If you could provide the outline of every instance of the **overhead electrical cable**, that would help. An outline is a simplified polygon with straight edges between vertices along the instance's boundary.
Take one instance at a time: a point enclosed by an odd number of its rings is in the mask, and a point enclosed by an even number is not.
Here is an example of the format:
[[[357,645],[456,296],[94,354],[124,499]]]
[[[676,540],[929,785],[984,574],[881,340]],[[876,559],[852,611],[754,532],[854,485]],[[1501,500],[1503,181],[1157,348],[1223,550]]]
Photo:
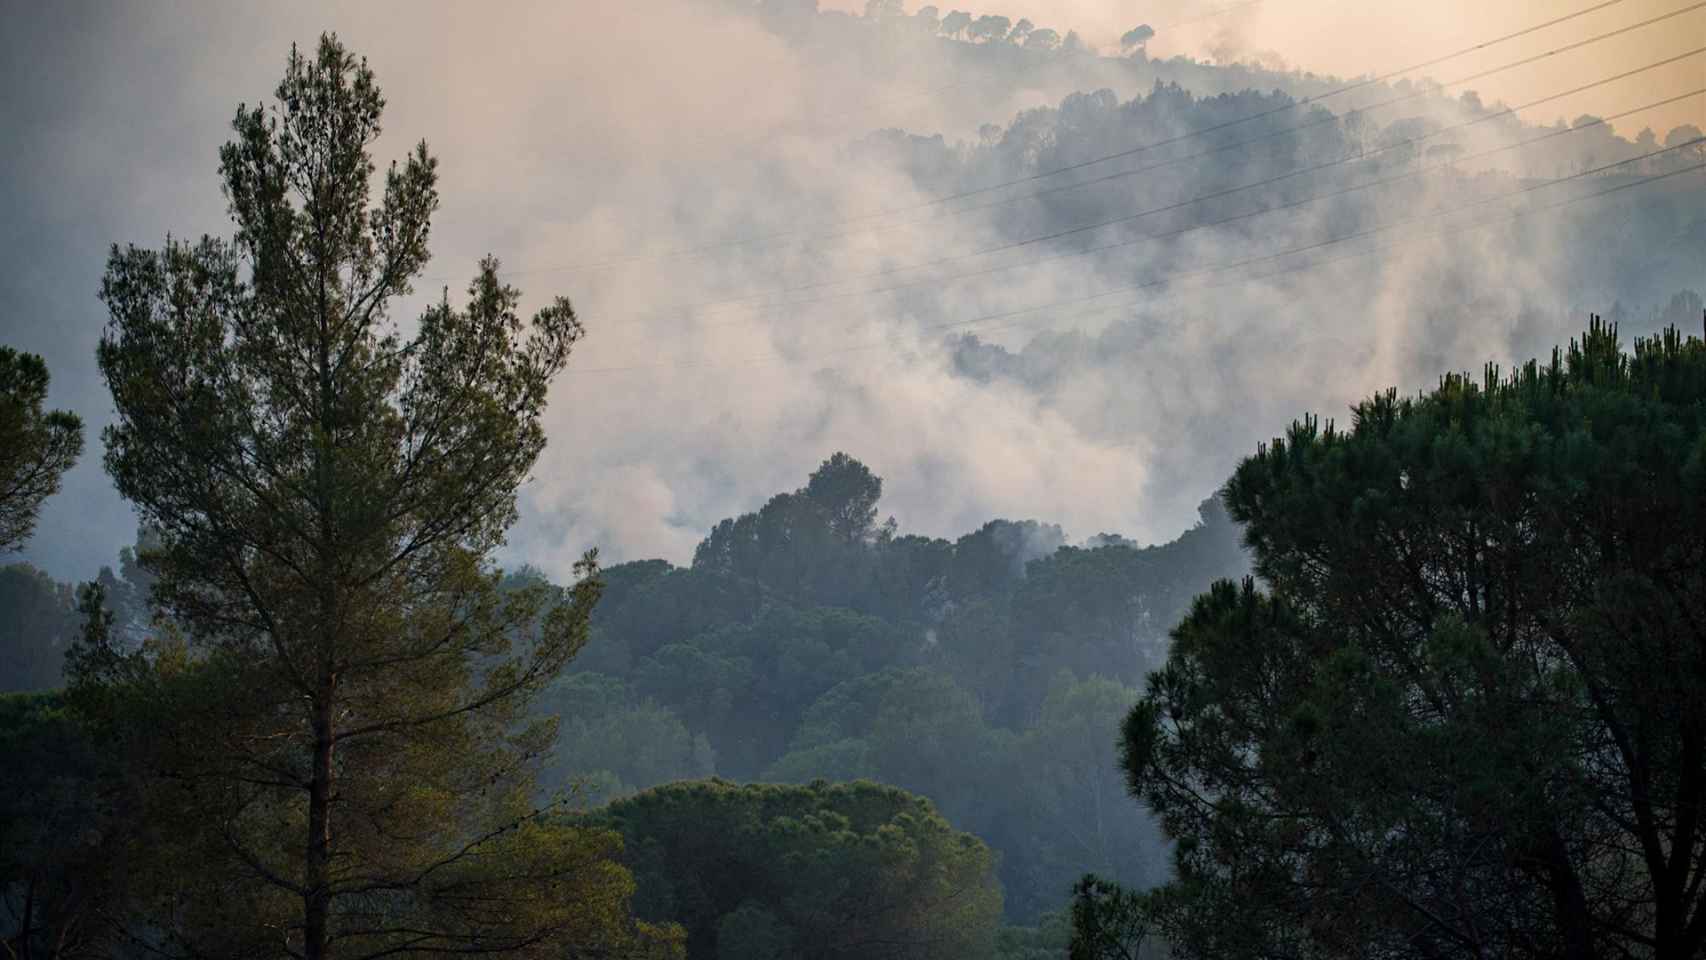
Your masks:
[[[1304,264],[1246,277],[1237,277],[1214,283],[1193,286],[1179,292],[1193,294],[1247,284],[1312,270],[1328,265],[1366,257],[1388,250],[1409,245],[1419,240],[1453,236],[1530,217],[1534,214],[1549,211],[1692,173],[1706,171],[1706,162],[1653,175],[1578,197],[1569,198],[1452,228],[1436,230],[1411,238],[1390,242],[1332,257],[1316,259]],[[1067,319],[1077,319],[1136,306],[1136,301],[1100,307],[1074,315]],[[1024,325],[1028,321],[1020,320],[1009,323],[978,327],[984,332],[1008,329]],[[1641,157],[1606,165],[1610,167],[1645,159]],[[1694,141],[1680,146],[1697,146],[1706,141]],[[1674,147],[1647,155],[1652,156]],[[1163,280],[1160,285],[1164,286],[1169,281]]]
[[[1263,179],[1199,195],[1165,205],[984,248],[925,261],[891,266],[863,274],[785,287],[778,287],[738,296],[660,308],[647,312],[646,316],[722,312],[718,308],[746,305],[747,310],[762,310],[886,292],[929,283],[951,282],[966,276],[981,276],[993,271],[943,277],[931,277],[890,286],[825,295],[821,297],[786,299],[754,304],[750,301],[836,286],[969,260],[1090,232],[1257,189],[1411,147],[1439,136],[1512,115],[1516,112],[1576,94],[1706,53],[1705,46],[1647,65],[1430,132]],[[1606,125],[1612,121],[1698,95],[1698,90],[1689,92],[1563,129],[1550,129],[1538,136],[1455,158],[1445,164],[1413,170],[1396,178],[1374,182],[1323,195],[1320,199],[1519,148]],[[1085,255],[1112,247],[1104,246],[1047,257],[1035,262]],[[1012,269],[1029,264],[1013,264],[998,269]]]
[[[1079,250],[1064,252],[965,273],[926,278],[882,287],[762,304],[748,309],[769,310],[900,291],[921,286],[954,283],[1086,256],[1154,241],[1172,238],[1277,212],[1294,209],[1316,202],[1406,180],[1420,175],[1450,168],[1465,161],[1483,158],[1606,125],[1612,121],[1706,94],[1706,87],[1697,89],[1565,129],[1553,130],[1532,138],[1416,168],[1391,176],[1358,183],[1283,203],[1155,234],[1146,234]],[[1082,230],[1075,230],[1039,239],[1052,239]],[[1215,195],[1224,196],[1247,188],[1237,188]],[[1188,201],[1165,209],[1175,209],[1196,201]],[[1010,245],[1015,247],[1038,241],[1026,241]],[[1147,214],[1139,214],[1127,219],[1134,219]]]
[[[1425,96],[1436,91],[1423,89],[1337,114],[1326,114],[1304,123],[1143,166],[1114,172],[1013,197],[952,209],[933,216],[832,234],[814,235],[808,239],[817,241],[870,235],[1072,191],[1159,170],[1222,153],[1281,138],[1317,127],[1342,123],[1345,119]],[[1460,85],[1533,62],[1524,59],[1441,84],[1440,89]],[[1555,98],[1544,98],[1524,105],[1495,112],[1487,118],[1506,115]],[[1606,39],[1605,35],[1587,40],[1584,44]],[[1670,59],[1642,69],[1666,65]],[[1482,122],[1481,117],[1458,126]],[[1621,79],[1623,74],[1603,81]],[[1567,96],[1575,90],[1557,96]],[[1694,55],[1686,52],[1682,57]]]
[[[1338,256],[1313,260],[1307,263],[1250,276],[1238,277],[1216,283],[1192,286],[1179,292],[1193,294],[1274,279],[1411,245],[1423,240],[1456,235],[1527,218],[1531,216],[1688,174],[1706,171],[1705,162],[1588,194],[1448,229],[1437,230]],[[1037,320],[1029,315],[1061,306],[1103,298],[1116,294],[1163,287],[1177,280],[1176,275],[1142,284],[1068,301],[915,328],[921,331],[937,331],[977,325],[979,332],[993,332],[1027,325]],[[732,363],[657,364],[584,369],[582,373],[606,373],[655,369],[769,365],[788,360],[785,356],[773,354]],[[1141,302],[1136,300],[1089,309],[1060,317],[1045,317],[1041,319],[1074,320],[1133,308]],[[878,349],[895,344],[895,338],[889,338],[815,356],[820,357]],[[1243,262],[1207,268],[1218,272],[1240,266]],[[1275,256],[1302,252],[1310,248],[1298,248]],[[988,321],[1002,319],[1010,322],[986,325]],[[1151,299],[1170,294],[1149,294]]]
[[[1623,0],[1608,0],[1600,4],[1415,65],[1352,83],[1312,98],[1304,98],[1239,118],[1191,131],[1176,137],[1037,172],[1018,179],[963,191],[919,203],[913,209],[941,204],[1090,167],[1277,114],[1312,105],[1339,95],[1386,81],[1410,72],[1438,65],[1497,44],[1526,35],[1611,6]],[[1462,78],[1447,85],[1456,85],[1536,62],[1595,43],[1644,28],[1705,7],[1706,2],[1697,2],[1661,15],[1536,54],[1493,69]],[[872,214],[869,218],[888,214]]]
[[[885,100],[869,102],[851,108],[817,116],[817,120],[845,118],[871,113],[891,106],[940,94],[964,87],[982,85],[988,78],[972,78],[944,85],[913,90]],[[1155,27],[1158,32],[1205,22],[1261,4],[1266,0],[1243,0],[1181,20],[1174,21]],[[1059,61],[1050,57],[1057,51],[1031,51],[1034,60],[1003,78],[1010,83],[1034,72],[1059,65]],[[572,265],[507,272],[517,276],[566,270],[597,269],[631,261],[619,259],[603,263]],[[760,143],[785,131],[787,124],[778,124],[756,135],[741,140],[747,145]],[[690,138],[682,145],[697,143],[713,138],[715,134],[705,133]],[[668,257],[673,255],[666,253],[657,256]],[[443,277],[431,277],[437,280],[448,279]]]
[[[1314,105],[1331,98],[1453,60],[1621,4],[1627,0],[1603,0],[1599,3],[1409,66],[1350,83],[1317,96],[1304,98],[1166,139],[1009,180],[937,197],[910,205],[812,224],[797,229],[744,238],[731,238],[658,253],[627,255],[558,266],[527,268],[510,271],[512,276],[598,268],[628,263],[699,256],[722,249],[808,236],[815,230],[844,226],[935,207],[957,200],[1032,182],[1180,142],[1302,107]],[[1697,2],[1605,33],[1556,48],[1454,82],[1462,83],[1519,67],[1706,8],[1706,0]],[[1424,96],[1432,90],[1424,89],[1410,96]]]
[[[1463,205],[1403,219],[1281,251],[1222,264],[1171,273],[1141,283],[1120,285],[1089,295],[963,320],[917,326],[909,332],[949,329],[1034,314],[1170,285],[1182,279],[1236,270],[1386,233],[1398,228],[1445,217],[1496,202],[1605,173],[1618,168],[1705,144],[1706,137],[1700,137],[1551,180],[1530,184],[1513,191],[1483,197]],[[1705,169],[1705,162],[1676,170],[1649,176],[1593,193],[1522,210],[1517,210],[1465,227],[1453,227],[1407,237],[1400,245],[1468,229],[1527,218],[1539,213]],[[704,362],[644,364],[579,369],[577,373],[614,373],[653,369],[678,369],[745,365],[739,361],[732,363],[708,361]],[[891,338],[875,343],[823,353],[823,357],[864,349],[878,349],[893,342]],[[1290,268],[1260,277],[1240,278],[1239,283],[1270,278],[1306,268]],[[773,355],[752,360],[756,363],[786,361],[787,356]],[[1361,251],[1351,256],[1366,256],[1381,249],[1377,247],[1370,251]],[[1312,264],[1308,268],[1336,261],[1329,259]]]

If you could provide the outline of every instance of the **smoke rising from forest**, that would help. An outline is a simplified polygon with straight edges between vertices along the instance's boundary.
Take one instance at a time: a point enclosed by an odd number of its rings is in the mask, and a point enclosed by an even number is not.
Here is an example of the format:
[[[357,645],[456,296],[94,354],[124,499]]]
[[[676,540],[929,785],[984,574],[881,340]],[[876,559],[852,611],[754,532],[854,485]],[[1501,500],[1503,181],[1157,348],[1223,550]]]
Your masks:
[[[1706,797],[1699,632],[1706,349],[1696,336],[1706,309],[1706,0],[1523,0],[1489,12],[1452,0],[1407,13],[1320,0],[914,6],[913,0],[675,0],[487,5],[57,6],[12,14],[0,44],[1,154],[0,513],[0,555],[0,750],[18,771],[0,797],[0,935],[10,955],[99,945],[187,956],[380,957],[467,949],[640,958],[761,957],[1009,960],[1170,956],[1700,956],[1706,933],[1706,830],[1687,816]]]
[[[786,488],[832,450],[851,450],[886,479],[883,507],[905,530],[954,536],[998,515],[1058,522],[1075,542],[1105,531],[1152,543],[1177,534],[1238,458],[1305,410],[1332,415],[1375,389],[1426,387],[1440,370],[1529,355],[1578,327],[1585,310],[1622,311],[1641,330],[1665,307],[1649,291],[1706,290],[1699,173],[1478,230],[1452,233],[1454,225],[1603,190],[1682,155],[1517,195],[1537,177],[1570,176],[1664,146],[1669,126],[1641,147],[1642,125],[1706,112],[1702,98],[1597,125],[1579,114],[1613,115],[1699,85],[1700,58],[1678,62],[1523,114],[1541,123],[1569,108],[1583,131],[1496,153],[1553,129],[1496,117],[1489,79],[1374,107],[1422,88],[1380,84],[1314,107],[1348,119],[1297,109],[1082,172],[1085,179],[1271,133],[1273,139],[1095,186],[956,216],[939,214],[1073,181],[1071,175],[934,207],[931,200],[1184,134],[1331,90],[1326,78],[1168,60],[1164,29],[1149,56],[1117,57],[1118,23],[1068,5],[1046,21],[1021,3],[999,13],[1057,31],[1061,45],[969,41],[926,30],[917,18],[814,13],[809,3],[661,2],[634,4],[304,6],[286,9],[187,8],[169,23],[138,9],[56,8],[7,41],[30,47],[30,59],[7,55],[18,111],[21,151],[4,181],[17,216],[3,241],[23,268],[6,279],[8,341],[48,357],[56,396],[98,427],[107,408],[89,354],[103,318],[92,293],[108,240],[156,245],[167,229],[226,231],[213,171],[233,108],[269,95],[283,42],[332,29],[368,57],[390,98],[381,160],[424,138],[441,160],[443,197],[430,280],[396,312],[406,319],[446,285],[455,300],[481,254],[496,253],[531,306],[568,294],[590,331],[549,405],[550,438],[505,557],[562,576],[587,546],[617,560],[659,556],[681,563],[716,520],[754,508],[759,492]],[[128,538],[127,515],[89,455],[50,507],[30,556],[60,576],[87,576]],[[1510,87],[1520,103],[1699,46],[1688,30],[1657,27],[1637,46],[1588,46],[1544,67],[1552,83]],[[973,253],[1325,164],[1360,150],[1369,159],[1051,242]],[[1442,82],[1594,34],[1587,20],[1424,72]],[[1219,56],[1276,64],[1256,26],[1279,14],[1252,7],[1222,23]],[[1241,270],[1211,270],[1408,219],[1415,224]],[[48,91],[27,66],[49,56],[91,64],[69,89]],[[1497,32],[1469,21],[1411,59],[1465,45]],[[1311,195],[1422,170],[1412,178],[1305,204]],[[79,146],[117,126],[130,149],[95,151]],[[1311,50],[1273,41],[1287,64],[1315,68]],[[1621,12],[1625,22],[1672,9],[1644,0]],[[1108,56],[1066,50],[1072,29]],[[1403,247],[1368,257],[1344,255],[1402,239]],[[1191,15],[1183,6],[1155,12],[1156,25]]]

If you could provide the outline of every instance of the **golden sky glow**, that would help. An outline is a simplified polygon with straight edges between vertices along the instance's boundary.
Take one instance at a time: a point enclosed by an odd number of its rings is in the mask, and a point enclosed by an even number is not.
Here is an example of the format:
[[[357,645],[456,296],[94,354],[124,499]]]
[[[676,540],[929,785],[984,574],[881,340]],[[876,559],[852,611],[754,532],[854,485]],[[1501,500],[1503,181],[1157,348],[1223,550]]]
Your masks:
[[[938,3],[940,9],[1025,17],[1063,33],[1072,28],[1103,50],[1115,49],[1121,34],[1140,23],[1151,23],[1159,31],[1149,47],[1155,56],[1186,54],[1199,58],[1253,60],[1343,76],[1384,73],[1595,5],[1603,0],[1436,0],[1420,3],[1387,0],[1153,0],[992,0],[976,4]],[[1706,44],[1706,7],[1685,15],[1517,70],[1453,90],[1477,89],[1486,102],[1520,103],[1614,72],[1617,66],[1638,66]],[[1423,72],[1442,83],[1692,5],[1692,0],[1626,0],[1586,16]],[[1566,102],[1551,103],[1525,119],[1546,123],[1563,114],[1569,120],[1582,113],[1609,113],[1671,93],[1706,86],[1706,55],[1648,74],[1624,88],[1597,91]],[[1661,132],[1685,122],[1706,126],[1706,102],[1698,99],[1648,114],[1618,129],[1631,135],[1649,123]],[[822,0],[823,9],[864,10],[863,0]],[[908,13],[925,4],[907,0]]]

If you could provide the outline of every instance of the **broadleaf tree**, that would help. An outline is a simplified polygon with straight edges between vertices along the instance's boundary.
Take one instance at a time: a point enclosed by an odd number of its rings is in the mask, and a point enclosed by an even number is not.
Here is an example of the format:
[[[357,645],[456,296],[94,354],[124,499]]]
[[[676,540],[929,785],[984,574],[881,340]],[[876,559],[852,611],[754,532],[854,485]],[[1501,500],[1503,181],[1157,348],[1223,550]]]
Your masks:
[[[135,708],[136,746],[180,816],[186,862],[203,864],[169,882],[218,884],[200,897],[163,887],[142,920],[154,941],[189,953],[310,958],[475,953],[563,955],[565,943],[604,956],[631,942],[625,904],[633,889],[611,834],[557,823],[535,802],[532,778],[554,726],[526,713],[527,702],[581,649],[600,586],[590,554],[571,588],[504,583],[487,558],[516,516],[515,495],[543,447],[546,392],[584,332],[568,300],[560,297],[522,322],[518,291],[500,281],[495,259],[482,260],[460,307],[447,294],[406,325],[389,312],[429,261],[430,220],[439,203],[436,162],[423,142],[378,177],[370,157],[385,103],[370,69],[330,35],[308,57],[293,49],[271,105],[239,108],[219,165],[235,235],[112,251],[100,293],[111,315],[97,354],[117,415],[105,434],[107,471],[159,542],[140,556],[170,631],[139,656],[111,646],[77,656],[73,701]]]

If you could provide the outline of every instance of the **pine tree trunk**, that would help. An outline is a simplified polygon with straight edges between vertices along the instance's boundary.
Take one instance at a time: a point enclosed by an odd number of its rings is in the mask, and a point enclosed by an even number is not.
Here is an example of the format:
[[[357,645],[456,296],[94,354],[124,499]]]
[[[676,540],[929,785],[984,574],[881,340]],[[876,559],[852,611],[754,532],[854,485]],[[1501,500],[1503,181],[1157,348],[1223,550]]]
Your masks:
[[[306,960],[324,960],[328,955],[327,947],[328,921],[330,909],[329,868],[331,839],[329,803],[331,788],[334,741],[332,729],[332,697],[326,693],[315,701],[313,723],[314,740],[313,773],[310,786],[306,856],[306,891],[304,897],[304,936],[303,955]]]
[[[1555,828],[1549,830],[1545,842],[1545,861],[1552,889],[1557,918],[1564,940],[1563,947],[1565,960],[1594,960],[1593,939],[1586,896],[1578,875],[1570,862],[1569,854],[1562,836]]]

